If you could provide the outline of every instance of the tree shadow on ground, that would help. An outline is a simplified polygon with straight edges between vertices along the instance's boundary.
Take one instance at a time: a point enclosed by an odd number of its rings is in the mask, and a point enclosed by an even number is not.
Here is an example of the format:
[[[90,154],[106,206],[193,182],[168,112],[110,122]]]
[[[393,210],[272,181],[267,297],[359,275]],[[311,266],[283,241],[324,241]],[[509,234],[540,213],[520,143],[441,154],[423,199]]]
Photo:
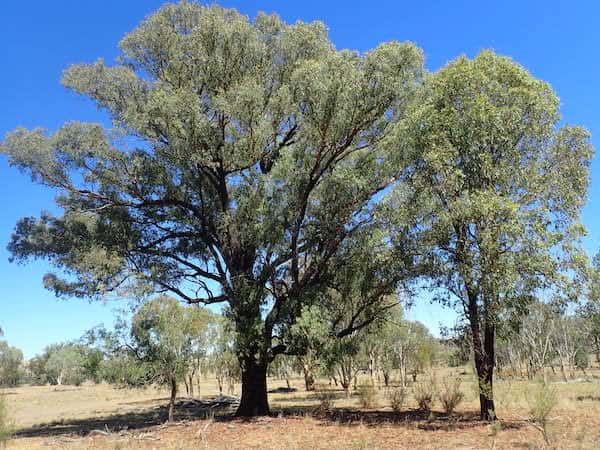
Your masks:
[[[51,437],[65,435],[71,435],[86,436],[95,430],[113,432],[142,430],[148,428],[164,424],[168,416],[168,405],[162,405],[153,408],[123,413],[117,413],[104,416],[81,419],[66,419],[38,425],[19,430],[15,433],[15,437]],[[195,404],[187,399],[182,399],[177,402],[175,416],[177,422],[203,419],[209,417],[221,420],[233,417],[233,408],[229,406],[219,407],[205,407]]]
[[[312,417],[323,425],[365,426],[370,427],[385,425],[408,426],[430,431],[447,431],[468,429],[489,425],[481,420],[477,411],[458,412],[451,416],[435,411],[429,413],[417,410],[408,410],[396,413],[388,410],[368,410],[335,408],[326,412],[314,405],[301,405],[292,407],[273,407],[273,416],[289,416]],[[124,431],[139,431],[164,424],[167,417],[167,404],[148,409],[83,419],[67,419],[34,426],[16,431],[16,437],[32,437],[87,436],[94,431],[116,433]],[[212,407],[203,406],[187,399],[180,399],[177,404],[175,418],[177,422],[193,421],[209,418],[218,422],[231,421],[253,422],[258,419],[241,419],[233,416],[234,406]],[[528,425],[523,421],[502,421],[502,427],[517,429]]]
[[[299,403],[311,403],[313,404],[320,401],[319,392],[315,391],[300,394],[296,393],[295,395],[282,397],[273,398],[270,403],[279,405],[288,403],[292,404]],[[349,397],[342,391],[332,391],[326,391],[329,397],[332,401],[341,400],[347,400],[354,397]],[[278,410],[283,408],[274,408]],[[288,407],[283,407],[284,410]]]
[[[320,411],[318,407],[298,406],[299,407],[281,408],[281,414],[285,415],[312,416],[321,421],[324,425],[334,423],[338,425],[376,427],[374,426],[389,425],[409,426],[429,431],[447,431],[467,429],[489,425],[489,423],[480,419],[479,412],[473,411],[457,412],[450,416],[444,413],[436,411],[426,412],[415,409],[398,412],[383,410],[335,409],[326,412]],[[503,429],[518,429],[528,425],[525,421],[501,420]]]

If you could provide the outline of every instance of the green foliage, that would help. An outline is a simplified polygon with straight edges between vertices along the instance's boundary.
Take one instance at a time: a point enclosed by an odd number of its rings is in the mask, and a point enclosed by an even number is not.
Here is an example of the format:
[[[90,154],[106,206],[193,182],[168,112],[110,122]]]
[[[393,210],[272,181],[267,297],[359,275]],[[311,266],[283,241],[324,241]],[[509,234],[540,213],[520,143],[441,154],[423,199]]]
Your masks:
[[[529,405],[529,411],[531,420],[538,426],[540,431],[542,434],[547,445],[550,445],[549,425],[550,417],[558,401],[556,392],[548,383],[542,382],[534,389],[529,394],[527,398]]]
[[[0,341],[0,386],[17,386],[22,380],[24,374],[22,369],[23,357],[22,351],[14,347],[9,346],[6,341]]]
[[[207,309],[190,306],[183,306],[175,299],[164,296],[160,296],[142,305],[133,317],[131,325],[132,348],[135,356],[147,365],[152,372],[154,382],[169,383],[173,380],[181,380],[185,375],[191,363],[194,352],[201,351],[207,347],[209,326],[211,315]]]
[[[443,340],[447,343],[450,348],[447,354],[447,363],[449,367],[458,367],[468,364],[471,360],[472,337],[471,337],[468,324],[460,322],[451,327],[441,327],[440,332]]]
[[[122,39],[120,57],[112,67],[102,61],[75,65],[65,70],[63,85],[90,98],[113,119],[111,131],[98,124],[69,122],[54,133],[20,128],[7,135],[0,148],[11,164],[31,175],[33,180],[56,189],[63,214],[24,218],[18,223],[9,247],[15,261],[44,257],[70,277],[48,274],[43,283],[57,294],[95,298],[125,291],[136,296],[166,290],[188,302],[226,303],[237,332],[239,358],[249,360],[243,367],[263,366],[286,347],[271,345],[276,329],[286,329],[325,287],[337,289],[332,281],[336,274],[358,274],[362,283],[341,287],[370,293],[362,299],[374,304],[394,291],[399,281],[407,276],[405,248],[389,246],[380,222],[369,219],[378,208],[379,194],[398,178],[395,146],[385,145],[423,73],[423,53],[411,43],[387,42],[366,53],[335,49],[322,22],[287,24],[275,15],[260,14],[252,21],[232,9],[185,2],[163,6]],[[357,251],[368,236],[372,249],[386,251],[370,259],[380,270],[355,271],[349,260],[370,255]],[[362,305],[366,312],[380,310],[377,306]]]
[[[502,312],[511,308],[522,311],[540,290],[552,290],[566,299],[573,297],[585,268],[586,258],[579,241],[585,230],[578,220],[589,182],[589,166],[593,151],[587,131],[580,127],[566,126],[559,127],[558,99],[548,84],[535,78],[512,60],[484,50],[472,60],[461,56],[427,78],[416,100],[407,110],[406,118],[397,129],[397,142],[402,142],[408,170],[405,183],[400,183],[390,199],[390,214],[400,220],[400,233],[411,216],[416,224],[414,237],[422,247],[422,263],[438,300],[454,306],[470,320],[476,368],[483,379],[493,377],[493,337]],[[487,405],[482,404],[482,417],[489,417]]]
[[[386,312],[385,319],[369,328],[369,332],[364,341],[364,345],[370,348],[370,352],[377,360],[377,367],[382,369],[385,378],[389,380],[391,371],[398,368],[402,384],[406,386],[408,374],[412,374],[414,379],[432,365],[437,349],[437,342],[422,323],[403,320],[402,308],[398,305]]]
[[[576,352],[574,357],[574,361],[575,367],[581,370],[586,370],[589,366],[589,353],[586,348],[583,346],[576,349]]]
[[[600,363],[600,295],[597,295],[593,290],[594,289],[598,289],[598,294],[600,294],[600,254],[594,258],[595,263],[598,267],[594,269],[597,273],[597,278],[591,282],[595,286],[589,294],[589,301],[587,302],[579,309],[578,314],[583,320],[583,324],[585,333],[588,336],[591,347],[596,356],[596,361]]]
[[[79,348],[73,345],[64,345],[51,352],[45,364],[45,370],[48,378],[51,384],[64,385],[62,384],[73,385],[79,385],[85,380],[84,367],[84,358],[81,353]]]
[[[426,276],[439,300],[457,306],[470,320],[474,356],[479,376],[491,383],[496,325],[507,309],[522,312],[540,290],[552,290],[567,300],[577,295],[586,260],[578,241],[585,231],[578,221],[588,185],[588,165],[593,152],[586,129],[569,126],[559,127],[558,99],[548,84],[536,79],[511,60],[486,50],[471,60],[462,56],[435,73],[423,77],[423,53],[411,43],[390,42],[364,53],[335,49],[322,22],[287,24],[275,15],[259,14],[253,21],[232,9],[185,2],[165,5],[123,38],[117,63],[76,64],[65,71],[63,85],[91,99],[112,118],[111,130],[96,124],[69,122],[52,134],[40,129],[16,129],[0,143],[0,152],[36,182],[56,189],[59,215],[46,214],[20,219],[8,247],[14,261],[45,257],[67,277],[47,274],[43,284],[57,294],[96,298],[122,294],[144,298],[155,292],[169,292],[190,303],[226,303],[226,316],[235,326],[233,352],[242,371],[265,367],[280,353],[308,354],[306,374],[315,371],[314,347],[323,333],[342,340],[326,347],[325,352],[335,356],[345,384],[354,377],[360,356],[359,333],[377,322],[395,302],[394,294],[416,276]],[[182,332],[167,316],[179,314],[168,300],[141,307],[132,328],[138,354],[163,379],[178,379],[186,370]],[[310,344],[295,323],[315,304],[328,318]],[[416,344],[411,370],[415,378],[434,358],[434,345],[426,340]],[[92,355],[84,365],[93,378],[100,360]],[[242,404],[242,414],[256,414],[255,406]],[[384,352],[371,345],[368,358]]]
[[[233,386],[240,376],[240,365],[235,350],[235,335],[234,328],[230,321],[223,317],[216,317],[213,325],[210,330],[210,339],[212,350],[209,357],[210,364],[215,376],[221,395],[226,384],[230,394],[233,394]]]
[[[134,356],[127,352],[113,353],[107,358],[103,360],[99,368],[99,374],[100,378],[108,383],[121,387],[131,387],[140,388],[147,387],[152,381],[152,371],[148,364],[142,362]]]

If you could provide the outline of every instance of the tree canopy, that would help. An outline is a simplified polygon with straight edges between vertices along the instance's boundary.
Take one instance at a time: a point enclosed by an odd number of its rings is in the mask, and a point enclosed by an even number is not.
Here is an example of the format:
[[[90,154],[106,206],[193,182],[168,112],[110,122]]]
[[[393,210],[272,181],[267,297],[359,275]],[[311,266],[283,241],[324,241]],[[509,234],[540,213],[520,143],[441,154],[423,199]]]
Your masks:
[[[287,24],[274,15],[259,14],[253,21],[231,9],[184,2],[164,6],[120,41],[121,57],[112,67],[101,61],[69,67],[64,74],[63,85],[88,97],[111,116],[111,130],[97,124],[70,122],[51,135],[41,129],[18,129],[8,135],[1,147],[11,163],[29,173],[34,181],[57,189],[62,214],[24,218],[19,222],[9,247],[16,261],[38,256],[49,259],[61,272],[45,276],[45,285],[60,295],[97,297],[126,288],[128,293],[170,292],[191,303],[226,302],[240,341],[238,348],[243,370],[243,391],[239,414],[247,415],[267,413],[265,377],[266,366],[283,347],[272,343],[277,327],[292,322],[314,293],[327,284],[357,235],[374,226],[375,198],[397,178],[398,168],[382,144],[402,112],[422,73],[422,52],[411,43],[388,42],[365,54],[333,48],[322,22]],[[386,285],[385,295],[394,291],[393,281],[374,273],[369,283]],[[394,280],[404,276],[403,268],[394,271]],[[264,380],[252,386],[250,380]]]
[[[559,127],[558,98],[548,84],[537,79],[509,58],[485,50],[471,60],[462,56],[426,78],[417,99],[408,110],[402,125],[397,128],[399,145],[410,162],[406,178],[391,198],[392,212],[400,216],[401,232],[408,219],[413,218],[415,240],[420,244],[428,280],[440,300],[457,306],[470,323],[476,365],[481,384],[481,415],[488,418],[495,413],[491,387],[494,360],[494,342],[497,322],[503,309],[514,308],[523,311],[534,297],[547,289],[564,294],[571,283],[585,267],[586,257],[578,241],[585,231],[579,221],[580,211],[585,202],[589,178],[588,167],[593,153],[588,133],[584,128],[566,125]]]
[[[523,314],[538,295],[572,298],[587,262],[579,242],[584,230],[578,219],[587,192],[589,162],[593,152],[585,128],[559,124],[559,101],[552,88],[509,59],[485,50],[472,59],[460,57],[433,74],[424,74],[422,51],[411,43],[387,42],[365,53],[335,49],[322,22],[286,24],[276,15],[259,14],[252,20],[233,9],[183,2],[165,5],[120,40],[120,56],[112,65],[101,61],[70,66],[62,76],[65,87],[92,100],[110,119],[110,126],[70,121],[54,132],[17,128],[0,143],[0,152],[35,181],[56,190],[57,213],[20,219],[9,243],[12,261],[45,258],[57,269],[44,277],[44,285],[58,295],[99,299],[110,295],[154,299],[142,307],[132,323],[138,350],[173,361],[172,346],[163,349],[155,337],[178,341],[182,334],[166,318],[179,314],[177,301],[160,295],[173,295],[190,304],[220,304],[232,331],[223,329],[223,345],[236,354],[243,388],[238,416],[269,414],[266,380],[268,366],[277,356],[313,351],[301,338],[308,324],[317,324],[316,339],[336,337],[330,346],[353,358],[360,331],[387,314],[392,316],[400,290],[417,280],[425,282],[443,303],[454,305],[467,320],[479,379],[482,419],[495,417],[492,386],[497,322],[504,312]],[[305,371],[307,387],[311,384],[310,357]],[[425,338],[419,327],[409,330]],[[222,365],[233,370],[230,357]],[[166,378],[175,381],[176,368]]]

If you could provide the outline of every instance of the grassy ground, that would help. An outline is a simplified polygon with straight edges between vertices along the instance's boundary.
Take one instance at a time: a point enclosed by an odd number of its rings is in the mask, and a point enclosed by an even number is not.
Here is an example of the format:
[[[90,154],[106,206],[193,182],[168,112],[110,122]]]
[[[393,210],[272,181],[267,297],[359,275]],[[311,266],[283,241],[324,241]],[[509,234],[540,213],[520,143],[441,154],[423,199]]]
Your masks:
[[[445,415],[437,401],[430,415],[419,411],[410,395],[401,413],[393,413],[383,389],[377,392],[376,407],[362,410],[357,395],[347,398],[332,386],[333,408],[329,411],[321,411],[317,394],[304,392],[301,379],[291,380],[296,392],[269,394],[274,417],[246,420],[233,419],[229,410],[210,412],[181,401],[176,424],[164,425],[166,392],[158,389],[134,390],[116,389],[106,385],[86,385],[79,387],[24,387],[3,390],[17,433],[7,448],[21,449],[52,448],[83,449],[178,449],[201,448],[220,449],[243,448],[266,449],[352,449],[421,448],[425,449],[544,448],[545,444],[540,431],[528,419],[532,393],[536,387],[534,382],[502,380],[495,384],[500,422],[495,426],[478,421],[477,398],[472,377],[463,373],[462,389],[466,398],[452,417]],[[550,443],[553,448],[581,448],[592,449],[600,447],[600,378],[589,381],[551,384],[557,395],[558,403],[551,416],[549,427]],[[202,383],[200,397],[214,396],[218,391],[211,379]],[[275,389],[286,384],[280,380],[270,380],[269,387]]]

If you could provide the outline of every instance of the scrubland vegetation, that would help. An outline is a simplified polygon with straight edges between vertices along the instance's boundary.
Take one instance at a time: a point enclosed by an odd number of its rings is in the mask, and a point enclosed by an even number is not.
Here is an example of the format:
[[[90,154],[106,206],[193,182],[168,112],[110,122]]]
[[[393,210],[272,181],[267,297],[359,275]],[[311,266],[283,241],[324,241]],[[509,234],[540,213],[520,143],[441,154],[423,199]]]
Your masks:
[[[498,350],[508,351],[507,346],[518,347],[523,360],[510,364],[498,359],[498,375],[494,383],[499,420],[495,426],[477,421],[479,385],[467,337],[459,335],[465,328],[457,327],[440,339],[432,337],[421,324],[404,320],[399,309],[389,313],[393,320],[374,323],[361,331],[353,345],[339,346],[337,337],[324,338],[314,326],[314,333],[303,337],[316,349],[308,371],[305,356],[279,356],[271,366],[268,381],[273,418],[266,421],[236,421],[231,417],[239,401],[241,372],[233,352],[234,338],[226,318],[196,306],[182,306],[172,299],[161,297],[145,304],[129,321],[121,320],[113,331],[96,327],[76,342],[50,345],[42,354],[18,365],[18,375],[3,379],[1,419],[3,442],[15,434],[10,445],[15,448],[59,447],[74,448],[186,448],[192,443],[213,448],[306,448],[396,448],[401,435],[403,444],[415,448],[448,448],[449,442],[458,447],[499,448],[522,446],[529,448],[592,448],[600,435],[598,417],[600,410],[600,369],[592,344],[590,317],[587,309],[569,318],[575,327],[545,327],[544,334],[553,329],[548,341],[559,339],[554,333],[569,331],[576,350],[585,354],[586,362],[563,368],[560,353],[551,345],[540,370],[518,369],[539,360],[537,346],[526,347],[511,331]],[[548,314],[548,320],[566,320],[562,314]],[[331,437],[327,444],[319,438],[321,432]],[[277,440],[283,429],[287,430],[284,442]],[[351,373],[346,381],[339,375]]]
[[[487,50],[470,59],[462,55],[431,74],[425,69],[423,52],[413,43],[387,42],[366,53],[335,49],[322,22],[287,24],[275,15],[259,14],[252,20],[231,9],[183,2],[165,5],[123,38],[116,63],[75,64],[64,71],[63,84],[107,113],[112,125],[70,122],[53,132],[17,128],[0,142],[0,152],[35,182],[57,192],[55,212],[19,220],[8,246],[13,262],[44,258],[57,270],[44,276],[44,285],[58,296],[121,300],[131,307],[111,329],[96,327],[76,341],[52,344],[27,362],[20,351],[0,341],[0,442],[18,447],[127,448],[498,448],[526,447],[593,448],[599,435],[600,257],[590,258],[581,244],[586,231],[579,218],[586,200],[593,149],[585,128],[562,124],[556,92],[511,59]],[[459,314],[457,324],[438,333],[405,318],[405,311],[425,294]]]

